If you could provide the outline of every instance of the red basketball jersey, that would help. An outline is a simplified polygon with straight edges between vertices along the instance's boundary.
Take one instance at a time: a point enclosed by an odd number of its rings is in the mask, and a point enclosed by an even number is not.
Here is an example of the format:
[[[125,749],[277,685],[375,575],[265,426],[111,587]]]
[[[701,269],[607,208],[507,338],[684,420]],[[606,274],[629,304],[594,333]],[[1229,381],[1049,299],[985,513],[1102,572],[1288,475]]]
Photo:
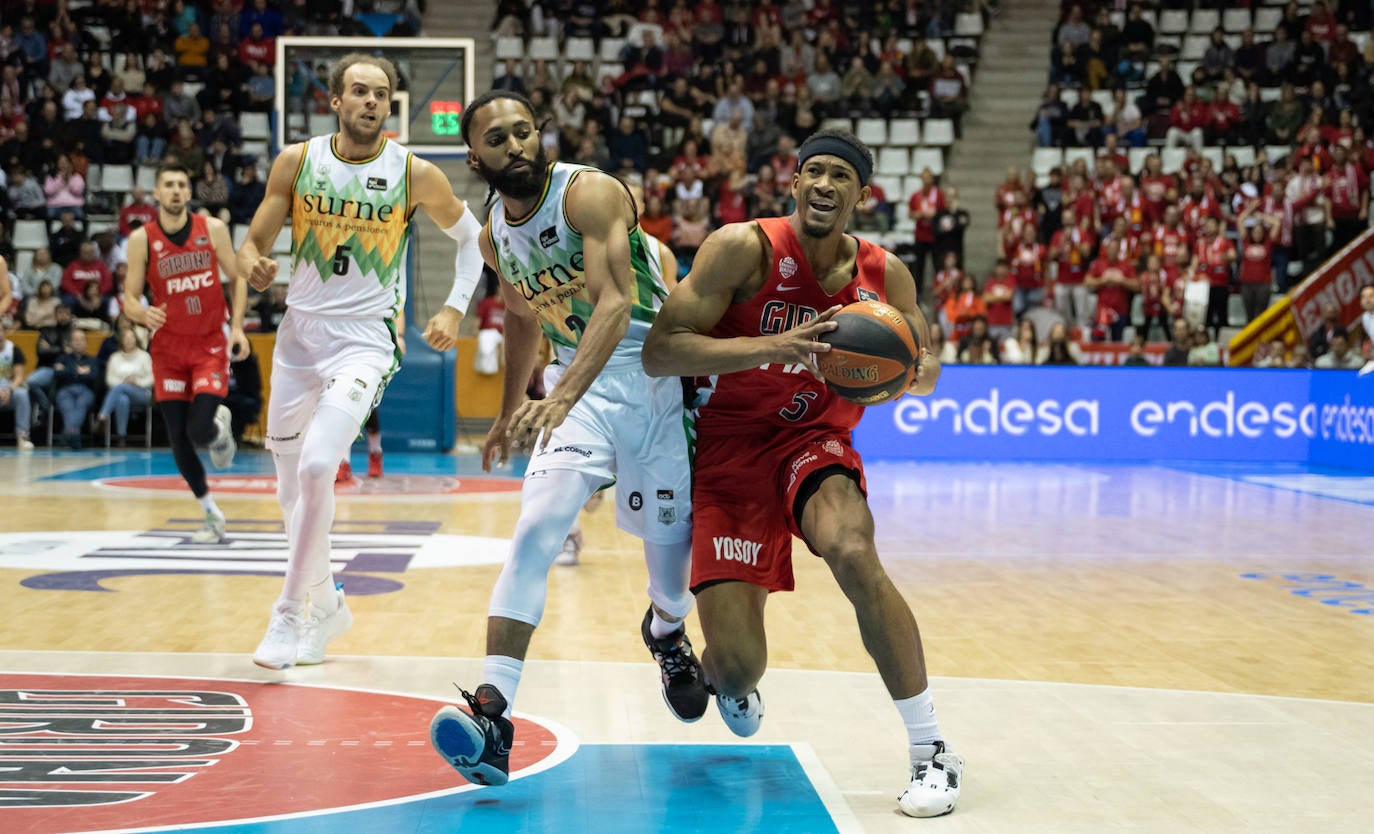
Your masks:
[[[763,286],[747,302],[731,305],[709,335],[719,338],[771,336],[804,324],[832,306],[864,300],[885,301],[886,250],[859,239],[853,280],[833,295],[826,295],[812,271],[787,218],[764,218],[756,221],[771,243],[771,268]],[[698,433],[705,434],[766,431],[770,427],[832,427],[846,432],[854,428],[864,409],[839,397],[803,365],[773,364],[738,372],[698,379]]]
[[[206,216],[190,213],[190,230],[182,245],[177,245],[162,229],[158,221],[145,225],[148,245],[148,262],[145,279],[152,293],[154,306],[166,305],[167,322],[160,330],[182,336],[220,334],[228,317],[216,254],[210,238]]]

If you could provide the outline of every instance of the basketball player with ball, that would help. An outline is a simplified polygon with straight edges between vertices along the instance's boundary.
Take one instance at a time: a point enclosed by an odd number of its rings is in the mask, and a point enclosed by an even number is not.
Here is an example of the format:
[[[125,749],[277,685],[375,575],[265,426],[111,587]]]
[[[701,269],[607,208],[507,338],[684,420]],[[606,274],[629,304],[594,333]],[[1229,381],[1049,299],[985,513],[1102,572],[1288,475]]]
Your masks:
[[[910,782],[898,800],[902,813],[923,818],[952,812],[959,795],[963,760],[947,750],[934,713],[916,620],[879,561],[861,461],[850,442],[864,406],[905,393],[930,394],[941,369],[927,348],[929,337],[910,272],[893,253],[843,233],[854,206],[868,198],[874,156],[850,133],[822,129],[801,145],[791,190],[797,207],[791,215],[726,225],[708,236],[688,275],[666,300],[643,346],[643,363],[650,376],[698,376],[692,586],[707,646],[700,660],[726,726],[742,737],[754,734],[762,723],[763,703],[757,687],[767,665],[764,607],[770,592],[793,590],[792,535],[796,535],[825,562],[855,610],[863,641],[907,727],[911,767]],[[910,353],[891,367],[898,343],[910,345]],[[844,363],[833,360],[846,345]]]

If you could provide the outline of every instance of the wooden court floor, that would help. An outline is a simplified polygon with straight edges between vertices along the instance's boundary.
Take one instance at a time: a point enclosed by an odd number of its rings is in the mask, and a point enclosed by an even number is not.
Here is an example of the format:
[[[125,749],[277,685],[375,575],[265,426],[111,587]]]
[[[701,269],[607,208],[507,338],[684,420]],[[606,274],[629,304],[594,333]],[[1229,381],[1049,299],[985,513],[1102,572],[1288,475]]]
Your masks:
[[[270,674],[248,661],[280,586],[282,543],[266,455],[246,452],[214,489],[232,524],[230,546],[187,547],[198,507],[176,484],[167,453],[4,453],[0,467],[0,691],[0,805],[0,831],[191,830],[216,821],[224,831],[388,830],[1124,832],[1369,831],[1374,822],[1374,478],[1274,467],[870,463],[868,477],[883,559],[920,621],[941,727],[967,763],[962,805],[947,819],[909,820],[894,813],[904,778],[904,732],[860,644],[852,612],[819,561],[797,552],[798,592],[772,597],[768,607],[770,669],[761,686],[767,709],[763,730],[743,744],[711,713],[694,726],[675,723],[658,700],[656,673],[638,636],[646,578],[637,543],[614,529],[610,504],[583,518],[587,542],[581,566],[553,569],[546,616],[533,645],[516,709],[529,719],[529,775],[502,790],[454,792],[462,782],[427,750],[424,713],[479,681],[486,603],[519,508],[515,471],[481,479],[470,457],[388,455],[388,477],[340,491],[334,553],[357,621],[323,666]],[[58,812],[38,800],[33,761],[52,758],[41,729],[14,716],[49,713],[13,693],[121,690],[139,677],[170,687],[242,688],[260,729],[288,716],[307,733],[375,718],[374,750],[359,773],[347,758],[289,761],[290,734],[254,742],[252,769],[299,804],[256,809],[261,785],[236,775],[219,792],[240,791],[242,813],[202,811],[213,779],[240,767],[231,756],[176,785],[175,811],[149,811],[157,797]],[[318,782],[374,787],[392,777],[415,788],[368,806],[306,790]],[[287,696],[392,693],[394,702],[331,709]],[[94,790],[63,771],[48,790]],[[606,790],[629,810],[608,815]]]

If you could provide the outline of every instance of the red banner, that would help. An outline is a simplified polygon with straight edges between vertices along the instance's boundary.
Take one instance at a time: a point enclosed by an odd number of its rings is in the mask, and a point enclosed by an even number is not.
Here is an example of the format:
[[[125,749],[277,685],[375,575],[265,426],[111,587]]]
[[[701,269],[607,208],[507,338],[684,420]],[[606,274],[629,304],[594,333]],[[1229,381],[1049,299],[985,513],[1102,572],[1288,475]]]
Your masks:
[[[1322,306],[1332,304],[1339,310],[1339,322],[1348,326],[1360,317],[1359,294],[1361,287],[1374,282],[1374,230],[1367,230],[1333,258],[1325,263],[1310,277],[1291,292],[1292,314],[1304,342],[1320,327],[1322,320]]]
[[[1079,342],[1081,365],[1117,366],[1124,364],[1129,355],[1130,345],[1125,343],[1087,342]],[[1165,342],[1145,343],[1144,350],[1146,361],[1152,365],[1162,365],[1164,355],[1171,343]]]

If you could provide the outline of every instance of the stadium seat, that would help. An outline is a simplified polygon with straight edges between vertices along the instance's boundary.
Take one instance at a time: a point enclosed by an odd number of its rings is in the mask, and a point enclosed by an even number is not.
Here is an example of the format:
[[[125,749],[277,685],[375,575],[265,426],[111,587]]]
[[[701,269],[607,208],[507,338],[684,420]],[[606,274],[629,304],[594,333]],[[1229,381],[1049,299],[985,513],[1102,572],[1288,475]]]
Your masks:
[[[956,15],[954,34],[960,37],[978,38],[984,33],[982,15],[978,13],[960,13]]]
[[[85,179],[87,191],[95,193],[102,190],[101,185],[103,178],[103,166],[92,163],[88,167]]]
[[[132,167],[125,165],[107,165],[102,167],[101,184],[101,192],[120,194],[126,194],[131,190],[134,183]]]
[[[907,193],[903,187],[903,179],[896,176],[885,175],[873,177],[873,184],[880,187],[890,202],[897,204],[903,201]]]
[[[820,129],[830,129],[854,132],[854,125],[851,119],[838,117],[832,117],[821,121]]]
[[[204,89],[204,84],[200,82],[186,81],[183,84],[183,90],[184,94],[193,97],[197,97],[200,92]]]
[[[156,169],[148,166],[138,166],[134,182],[146,191],[151,192],[156,184]],[[105,191],[115,191],[115,189],[110,188],[106,188]],[[122,168],[125,166],[115,166],[114,167]]]
[[[1255,11],[1253,27],[1256,33],[1257,41],[1269,40],[1269,37],[1277,27],[1282,18],[1282,7],[1266,6],[1260,8]]]
[[[1214,9],[1200,9],[1193,10],[1190,21],[1190,29],[1192,33],[1208,35],[1216,28],[1221,25],[1221,17],[1220,12]]]
[[[943,60],[946,50],[944,40],[937,38],[927,39],[927,45],[938,60]]]
[[[1183,45],[1180,54],[1180,60],[1187,61],[1200,61],[1210,44],[1210,39],[1207,35],[1191,34],[1184,38]]]
[[[499,37],[496,42],[495,51],[495,56],[498,62],[508,60],[521,61],[524,56],[524,45],[521,37]]]
[[[1225,10],[1222,20],[1223,29],[1229,33],[1241,33],[1252,25],[1251,11],[1247,8],[1233,8]]]
[[[889,124],[888,131],[887,144],[899,147],[915,147],[921,144],[920,124],[916,118],[893,118]]]
[[[1113,112],[1113,90],[1095,90],[1090,94],[1091,100],[1098,104],[1103,110],[1105,116]]]
[[[1260,101],[1267,103],[1271,103],[1279,100],[1281,92],[1280,88],[1276,87],[1260,87]]]
[[[1187,149],[1177,147],[1175,148],[1162,148],[1161,153],[1162,171],[1166,174],[1175,174],[1182,170],[1187,157]]]
[[[910,155],[906,148],[884,147],[879,149],[876,162],[876,173],[883,176],[904,176],[911,170]]]
[[[599,49],[599,60],[604,63],[616,63],[620,62],[622,50],[628,42],[625,38],[613,38],[607,37],[602,40]]]
[[[936,177],[942,176],[944,169],[944,156],[942,151],[936,148],[918,148],[911,153],[911,169],[919,173],[929,168]]]
[[[568,61],[593,61],[596,57],[594,42],[591,38],[579,37],[569,37],[564,44],[564,58]]]
[[[1032,169],[1038,175],[1047,175],[1052,168],[1062,165],[1064,157],[1062,148],[1036,148],[1033,153],[1032,162]]]
[[[1191,79],[1194,71],[1197,67],[1199,62],[1195,60],[1180,60],[1176,65],[1177,72],[1180,78]]]
[[[327,135],[332,133],[338,128],[337,117],[332,113],[321,114],[313,113],[308,116],[308,131],[311,136]]]
[[[1131,172],[1139,172],[1144,168],[1145,160],[1154,149],[1147,147],[1133,147],[1128,150],[1128,159]]]
[[[1207,146],[1202,149],[1201,155],[1212,162],[1214,172],[1221,172],[1224,160],[1224,151],[1222,147],[1216,146]]]
[[[1246,145],[1227,147],[1227,153],[1234,156],[1238,165],[1243,168],[1253,165],[1255,160],[1255,152],[1253,147]]]
[[[243,139],[258,139],[265,140],[269,138],[270,132],[270,123],[267,113],[243,112],[240,117],[239,123]]]
[[[1087,164],[1090,172],[1095,165],[1095,155],[1093,149],[1080,147],[1073,147],[1064,149],[1064,166],[1070,166],[1078,159],[1083,159]]]
[[[858,139],[871,147],[880,147],[888,144],[888,127],[886,121],[880,118],[859,118],[856,122],[855,133]]]
[[[248,224],[238,224],[234,226],[232,234],[232,245],[236,251],[241,247],[247,238],[249,228]]]
[[[278,233],[271,250],[272,254],[285,254],[290,252],[291,246],[291,227],[287,224]]]
[[[14,273],[23,273],[28,271],[32,264],[34,256],[34,251],[30,249],[16,249],[16,262],[13,267]]]
[[[1292,146],[1282,145],[1275,145],[1265,147],[1267,159],[1271,165],[1289,157],[1293,151]]]
[[[947,147],[954,143],[954,129],[952,120],[946,119],[927,119],[923,126],[923,138],[922,145],[928,147]]]
[[[21,220],[15,220],[13,238],[12,242],[16,249],[35,249],[41,247],[45,247],[49,244],[47,227],[45,222],[41,220]]]
[[[1187,11],[1169,9],[1161,11],[1157,31],[1162,34],[1175,34],[1180,35],[1188,31],[1189,16]]]
[[[532,60],[556,61],[560,58],[557,40],[551,37],[538,37],[530,39],[526,56]]]

